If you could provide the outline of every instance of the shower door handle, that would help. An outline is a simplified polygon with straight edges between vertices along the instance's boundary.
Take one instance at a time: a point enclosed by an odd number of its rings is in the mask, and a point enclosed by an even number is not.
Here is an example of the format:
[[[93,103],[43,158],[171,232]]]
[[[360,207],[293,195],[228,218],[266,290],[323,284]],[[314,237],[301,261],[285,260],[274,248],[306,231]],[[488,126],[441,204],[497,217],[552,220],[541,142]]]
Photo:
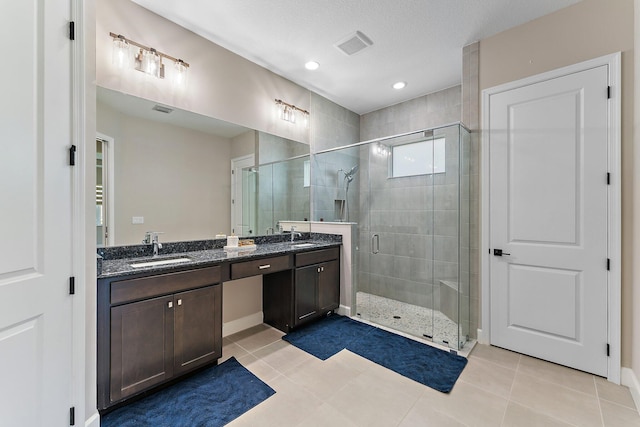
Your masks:
[[[371,254],[375,254],[379,253],[380,241],[380,236],[377,234],[373,234],[371,237]]]

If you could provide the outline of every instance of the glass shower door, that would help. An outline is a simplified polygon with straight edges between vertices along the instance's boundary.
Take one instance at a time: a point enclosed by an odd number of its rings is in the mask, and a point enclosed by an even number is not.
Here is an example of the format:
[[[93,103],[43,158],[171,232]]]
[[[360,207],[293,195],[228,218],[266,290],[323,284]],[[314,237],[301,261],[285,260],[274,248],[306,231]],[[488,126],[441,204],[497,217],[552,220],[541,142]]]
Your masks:
[[[423,164],[416,170],[414,162],[417,156],[421,159],[428,155],[428,140],[432,138],[431,134],[421,133],[377,142],[361,147],[361,166],[368,179],[362,181],[360,186],[359,259],[358,291],[356,297],[357,312],[361,318],[405,333],[428,339],[433,337],[432,309],[433,293],[432,231],[433,226],[432,199],[432,177],[427,171],[428,165]]]

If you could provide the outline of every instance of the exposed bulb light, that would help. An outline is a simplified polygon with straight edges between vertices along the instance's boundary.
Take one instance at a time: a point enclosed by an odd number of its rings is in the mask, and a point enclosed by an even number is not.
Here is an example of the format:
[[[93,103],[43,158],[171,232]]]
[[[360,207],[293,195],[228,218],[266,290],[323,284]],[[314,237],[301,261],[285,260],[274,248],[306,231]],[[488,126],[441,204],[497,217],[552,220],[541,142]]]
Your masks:
[[[305,68],[309,70],[317,70],[319,67],[319,63],[315,61],[310,61],[305,64]]]
[[[149,50],[140,49],[140,52],[138,56],[140,61],[140,70],[146,73],[159,78],[164,78],[164,68],[160,56],[154,48],[150,48]]]
[[[130,47],[126,39],[123,35],[118,35],[113,38],[112,63],[119,69],[124,69],[128,67],[130,63],[131,56]]]
[[[173,79],[174,85],[178,89],[184,89],[187,84],[187,67],[182,59],[178,59],[174,66],[174,70],[175,74]]]
[[[309,112],[293,105],[285,102],[277,98],[275,101],[279,116],[282,120],[290,123],[295,124],[297,120],[297,116],[300,116],[302,124],[307,128],[309,121]]]
[[[397,90],[398,90],[402,89],[406,87],[407,83],[403,81],[399,81],[399,82],[394,83],[392,87]]]
[[[117,34],[109,33],[113,40],[112,63],[119,68],[125,69],[133,66],[137,70],[161,79],[165,79],[165,68],[163,63],[163,59],[169,60],[174,63],[174,67],[170,67],[170,76],[173,80],[174,88],[183,90],[186,87],[189,64],[182,60],[160,52],[153,48],[141,44]],[[139,48],[136,54],[132,53],[131,46]],[[131,65],[132,60],[136,61]]]

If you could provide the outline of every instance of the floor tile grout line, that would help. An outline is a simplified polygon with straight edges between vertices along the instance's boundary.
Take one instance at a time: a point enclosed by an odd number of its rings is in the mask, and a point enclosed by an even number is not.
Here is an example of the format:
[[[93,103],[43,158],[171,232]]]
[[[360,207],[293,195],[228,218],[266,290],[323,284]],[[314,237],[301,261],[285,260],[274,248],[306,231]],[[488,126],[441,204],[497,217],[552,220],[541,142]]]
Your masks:
[[[518,361],[516,364],[516,369],[514,370],[514,374],[509,391],[509,393],[507,399],[507,404],[504,411],[502,420],[500,424],[501,426],[504,425],[506,418],[507,412],[511,403],[516,403],[511,400],[513,389],[515,385],[516,377],[517,379],[518,370],[522,357],[520,354],[518,357]]]
[[[550,414],[546,412],[542,412],[532,407],[527,404],[513,400],[511,397],[513,391],[513,387],[515,386],[516,377],[514,377],[514,381],[510,393],[509,402],[514,404],[519,405],[536,413],[541,414],[547,417],[560,422],[566,424],[576,427],[581,427],[573,423],[557,417]],[[523,355],[520,355],[517,367],[516,376],[520,369],[520,365]],[[540,379],[538,380],[557,386],[558,384]],[[566,387],[561,386],[565,389],[571,391],[576,391],[576,390]],[[532,376],[523,372],[521,372],[523,375]],[[580,393],[592,397],[594,397],[586,393]]]
[[[575,388],[569,387],[566,386],[557,382],[552,381],[537,377],[535,375],[528,373],[520,371],[518,372],[521,374],[530,377],[534,378],[538,381],[553,385],[553,386],[560,387],[565,390],[573,392],[578,393],[581,395],[587,396],[593,398],[598,398],[592,394],[585,392],[582,391]]]
[[[595,388],[596,394],[596,398],[600,415],[601,423],[602,426],[605,426],[604,417],[598,389],[596,381],[595,376],[592,375],[592,380]]]

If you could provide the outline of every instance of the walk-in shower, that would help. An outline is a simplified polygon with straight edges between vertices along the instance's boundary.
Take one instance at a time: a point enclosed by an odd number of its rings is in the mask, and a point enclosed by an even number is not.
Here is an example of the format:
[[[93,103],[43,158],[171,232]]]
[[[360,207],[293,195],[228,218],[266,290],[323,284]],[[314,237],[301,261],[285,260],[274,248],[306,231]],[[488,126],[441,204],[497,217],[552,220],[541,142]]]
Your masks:
[[[316,176],[315,217],[327,220],[348,220],[357,223],[357,246],[353,264],[354,276],[351,315],[457,349],[462,348],[469,337],[469,269],[469,220],[469,167],[470,145],[469,133],[462,125],[454,124],[360,143],[316,153],[312,160]],[[331,208],[332,202],[337,206],[344,199],[344,210]],[[336,178],[336,170],[341,171],[342,180]],[[357,172],[360,179],[353,179]]]

